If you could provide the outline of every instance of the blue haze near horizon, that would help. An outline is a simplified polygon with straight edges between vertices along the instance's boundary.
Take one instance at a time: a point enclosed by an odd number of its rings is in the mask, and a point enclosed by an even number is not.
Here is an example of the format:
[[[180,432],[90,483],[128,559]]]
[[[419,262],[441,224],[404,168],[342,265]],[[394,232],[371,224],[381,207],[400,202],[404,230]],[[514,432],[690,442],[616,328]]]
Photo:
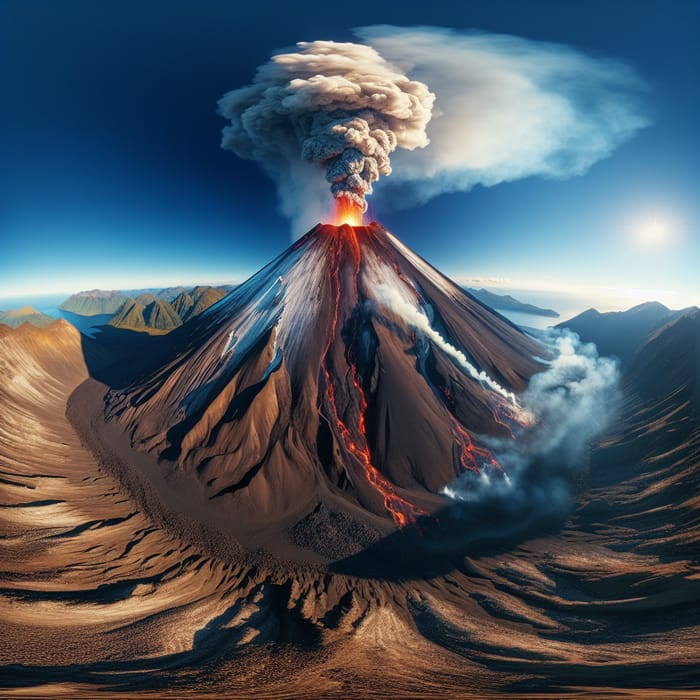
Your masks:
[[[567,305],[561,307],[557,302],[562,300],[555,294],[540,293],[519,298],[517,300],[549,308],[554,308],[561,314],[556,318],[523,312],[500,309],[496,310],[517,325],[528,328],[543,329],[557,324],[568,319],[589,308],[584,299],[577,300],[578,304],[569,301]],[[40,312],[56,318],[64,318],[83,332],[108,322],[111,316],[105,315],[86,317],[62,310],[58,307],[67,297],[63,294],[50,294],[48,295],[31,295],[8,298],[0,298],[0,311],[30,306]],[[500,293],[504,290],[491,289],[496,293]],[[119,290],[123,291],[139,291],[137,290]]]
[[[0,5],[0,74],[5,100],[0,116],[0,296],[113,288],[241,281],[290,244],[289,223],[278,213],[274,186],[255,164],[218,148],[223,120],[214,112],[217,99],[227,90],[246,84],[272,51],[305,39],[353,40],[352,26],[385,23],[473,28],[568,44],[593,55],[616,57],[632,65],[651,86],[647,97],[653,124],[583,176],[559,181],[530,178],[464,193],[444,194],[421,206],[398,211],[385,210],[379,197],[371,202],[374,216],[426,259],[454,278],[481,276],[554,285],[573,282],[579,287],[628,287],[677,292],[678,306],[700,301],[698,218],[700,83],[700,55],[696,40],[700,3],[627,0],[576,2],[498,0],[465,4],[437,1],[413,6],[379,0],[352,16],[346,6],[329,3],[237,4],[222,1],[174,2],[7,0]],[[629,220],[648,211],[668,211],[681,221],[681,233],[675,246],[650,252],[631,248],[624,231]]]

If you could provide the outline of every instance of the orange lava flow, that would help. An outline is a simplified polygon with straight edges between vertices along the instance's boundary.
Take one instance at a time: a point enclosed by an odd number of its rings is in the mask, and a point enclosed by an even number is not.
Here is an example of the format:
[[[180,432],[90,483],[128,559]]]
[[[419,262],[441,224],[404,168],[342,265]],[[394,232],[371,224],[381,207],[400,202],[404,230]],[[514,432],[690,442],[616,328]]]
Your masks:
[[[356,205],[352,200],[347,197],[342,196],[335,199],[336,207],[335,224],[338,226],[345,224],[352,226],[361,226],[363,223],[363,213],[362,208]]]
[[[427,513],[397,494],[394,485],[380,473],[378,469],[373,465],[366,435],[365,415],[367,408],[366,397],[361,385],[357,369],[346,351],[345,356],[351,371],[352,382],[359,399],[359,410],[357,422],[357,438],[354,437],[350,429],[340,416],[336,401],[335,390],[327,362],[329,352],[337,331],[341,292],[340,269],[340,260],[343,250],[343,242],[339,237],[334,240],[332,251],[332,262],[329,266],[329,283],[335,287],[334,310],[329,336],[322,357],[322,368],[326,382],[327,394],[333,413],[333,417],[346,448],[362,465],[368,483],[382,496],[384,506],[391,515],[396,525],[402,527],[415,522],[416,518]],[[357,278],[359,273],[360,249],[356,231],[352,230],[351,251],[355,263],[354,278],[354,290],[357,298],[358,290]]]
[[[526,428],[531,427],[532,423],[528,418],[528,413],[524,414],[524,416],[510,406],[500,401],[492,409],[494,420],[500,425],[508,429],[512,438],[514,438],[513,426],[517,425],[521,428]]]
[[[461,449],[460,462],[463,468],[478,474],[480,473],[480,464],[488,466],[493,468],[500,472],[503,472],[503,468],[488,449],[476,446],[469,434],[454,417],[448,412],[452,426],[453,436]]]
[[[507,422],[510,415],[511,414],[507,413],[505,408],[499,404],[492,408],[492,415],[495,423],[499,425],[507,430],[511,439],[514,439],[515,437],[511,424]],[[502,420],[501,415],[505,415]]]

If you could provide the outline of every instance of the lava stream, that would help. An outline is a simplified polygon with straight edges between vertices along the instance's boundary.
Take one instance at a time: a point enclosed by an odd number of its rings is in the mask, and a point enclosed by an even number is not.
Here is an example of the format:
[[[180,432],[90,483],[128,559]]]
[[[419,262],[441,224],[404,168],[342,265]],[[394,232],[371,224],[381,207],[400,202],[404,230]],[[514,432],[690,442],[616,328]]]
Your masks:
[[[460,462],[463,468],[480,475],[480,466],[487,466],[503,473],[503,468],[488,449],[476,446],[468,432],[462,426],[456,418],[448,410],[448,414],[450,419],[453,435],[456,442],[461,447]]]
[[[382,496],[384,505],[398,527],[403,527],[414,522],[419,517],[428,513],[398,495],[392,483],[382,475],[372,462],[366,434],[365,416],[367,408],[366,396],[362,388],[357,368],[351,360],[348,352],[344,353],[351,372],[352,382],[359,400],[359,410],[357,424],[358,440],[354,439],[350,429],[340,416],[337,406],[332,377],[327,364],[328,354],[337,331],[338,318],[341,295],[340,264],[344,243],[348,243],[355,263],[353,280],[355,297],[359,299],[358,279],[360,263],[360,249],[357,233],[352,226],[342,226],[339,234],[345,238],[335,237],[332,252],[332,260],[329,266],[329,284],[335,287],[334,310],[329,336],[322,358],[322,367],[326,381],[327,395],[332,408],[336,425],[342,437],[347,450],[357,458],[363,467],[367,481]]]

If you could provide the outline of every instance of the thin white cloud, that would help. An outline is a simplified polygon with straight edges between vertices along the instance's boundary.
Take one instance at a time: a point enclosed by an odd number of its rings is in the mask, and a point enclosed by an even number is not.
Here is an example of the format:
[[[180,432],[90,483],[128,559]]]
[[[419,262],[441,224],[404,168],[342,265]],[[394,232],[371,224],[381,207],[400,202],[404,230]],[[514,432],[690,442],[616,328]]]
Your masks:
[[[593,164],[609,155],[649,122],[638,99],[646,86],[633,69],[622,62],[590,56],[568,46],[539,42],[513,36],[458,31],[433,27],[406,28],[382,25],[356,29],[358,36],[414,79],[425,82],[436,96],[432,119],[427,128],[430,143],[426,148],[394,155],[392,176],[377,189],[390,198],[393,186],[403,182],[402,197],[391,197],[397,205],[421,203],[441,193],[469,189],[478,184],[487,186],[531,176],[566,178],[586,173]],[[410,196],[406,196],[405,186],[410,187]]]

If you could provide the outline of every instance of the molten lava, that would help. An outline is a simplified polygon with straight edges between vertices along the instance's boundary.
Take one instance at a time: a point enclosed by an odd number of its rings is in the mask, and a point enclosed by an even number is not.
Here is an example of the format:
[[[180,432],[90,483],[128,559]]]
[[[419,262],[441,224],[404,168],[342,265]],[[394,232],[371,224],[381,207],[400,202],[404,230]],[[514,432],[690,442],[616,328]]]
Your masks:
[[[373,464],[366,433],[365,416],[367,409],[367,402],[358,370],[347,350],[345,354],[345,360],[350,371],[350,378],[354,392],[359,404],[354,436],[348,424],[341,416],[338,408],[333,380],[334,375],[329,368],[329,354],[334,339],[338,331],[338,317],[341,295],[341,284],[340,280],[341,258],[344,253],[349,253],[354,261],[353,280],[354,299],[359,300],[358,276],[360,271],[361,253],[357,230],[351,226],[341,226],[337,232],[328,271],[329,283],[335,292],[334,296],[333,315],[325,348],[322,357],[322,368],[326,384],[326,393],[333,415],[332,419],[341,435],[347,451],[355,457],[362,467],[367,481],[382,497],[384,506],[398,527],[403,527],[415,522],[419,516],[428,515],[427,512],[397,494],[394,486]]]
[[[363,212],[361,207],[347,197],[341,197],[335,199],[336,205],[335,225],[340,226],[347,224],[351,226],[361,226],[363,223]]]
[[[342,258],[352,259],[352,291],[355,305],[360,304],[360,291],[358,281],[362,259],[360,236],[368,234],[364,227],[342,224],[334,230],[327,273],[329,288],[333,290],[333,310],[329,332],[322,355],[321,369],[324,374],[327,403],[330,409],[329,420],[335,425],[347,452],[361,465],[366,480],[382,498],[384,506],[399,528],[416,522],[418,517],[429,515],[423,509],[397,494],[395,485],[383,475],[373,463],[366,432],[366,416],[368,405],[362,379],[351,353],[352,342],[347,347],[344,355],[347,371],[339,372],[332,366],[331,349],[339,330],[339,314],[341,298],[341,280]],[[453,398],[447,389],[442,389],[453,438],[459,452],[459,463],[462,469],[478,474],[486,467],[503,474],[503,468],[488,449],[476,445],[469,434],[451,412]],[[350,422],[339,410],[334,382],[338,376],[343,376],[356,400],[356,410],[349,409],[351,413],[358,413]],[[510,423],[515,421],[515,413],[497,404],[493,409],[494,423],[504,426],[514,438]],[[397,276],[411,291],[419,302],[420,295],[401,272],[396,260],[391,262]],[[361,214],[356,206],[343,207],[350,200],[339,198],[339,211]]]

